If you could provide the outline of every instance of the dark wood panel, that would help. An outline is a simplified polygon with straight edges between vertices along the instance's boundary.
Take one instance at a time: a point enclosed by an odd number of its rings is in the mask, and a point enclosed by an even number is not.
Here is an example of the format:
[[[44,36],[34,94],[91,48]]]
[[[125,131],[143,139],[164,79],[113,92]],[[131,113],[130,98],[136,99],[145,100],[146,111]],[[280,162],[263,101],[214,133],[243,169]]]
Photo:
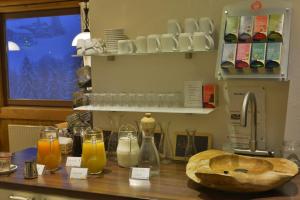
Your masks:
[[[74,111],[70,108],[58,108],[40,107],[36,107],[16,106],[7,106],[9,107],[4,107],[0,108],[0,119],[24,119],[28,120],[49,121],[65,121],[67,115],[71,115]]]
[[[77,198],[105,200],[114,199],[141,199],[198,200],[200,199],[207,200],[217,199],[224,200],[258,199],[263,200],[272,199],[281,200],[300,199],[299,189],[300,183],[300,176],[297,176],[291,181],[279,188],[268,192],[253,194],[238,194],[226,193],[204,188],[196,184],[187,178],[185,174],[185,163],[175,163],[161,166],[161,174],[152,178],[149,186],[143,185],[129,185],[129,170],[125,168],[120,168],[114,163],[109,163],[106,167],[105,171],[102,175],[96,176],[91,176],[86,180],[69,180],[67,171],[64,167],[53,174],[47,174],[34,180],[25,180],[23,177],[23,171],[22,167],[25,160],[34,158],[36,154],[36,149],[28,149],[16,154],[13,162],[20,167],[17,172],[8,176],[0,176],[0,187],[5,188],[16,189],[21,188],[25,190],[49,194],[61,194]]]
[[[8,1],[10,0],[6,0],[4,1],[0,1],[0,13],[25,12],[24,11],[44,10],[55,9],[66,8],[70,8],[79,7],[79,0],[35,0],[37,1],[31,0],[14,0]]]

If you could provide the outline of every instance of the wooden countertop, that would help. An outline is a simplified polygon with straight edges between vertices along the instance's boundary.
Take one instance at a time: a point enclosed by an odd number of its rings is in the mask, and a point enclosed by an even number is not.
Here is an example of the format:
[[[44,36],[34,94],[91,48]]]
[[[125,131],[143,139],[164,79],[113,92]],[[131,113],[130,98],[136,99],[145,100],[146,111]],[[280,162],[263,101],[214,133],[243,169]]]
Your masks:
[[[274,199],[278,200],[293,199],[300,199],[299,189],[300,187],[300,175],[296,176],[295,178],[278,189],[267,192],[255,194],[236,194],[220,192],[202,187],[196,184],[185,176],[185,164],[181,163],[177,163],[161,166],[161,172],[159,176],[152,177],[149,184],[141,182],[129,184],[129,170],[125,168],[121,168],[112,163],[108,164],[104,173],[98,176],[89,176],[87,180],[70,180],[68,177],[68,171],[64,166],[54,174],[47,174],[31,180],[27,180],[23,178],[23,169],[24,161],[35,158],[36,152],[36,148],[31,148],[20,152],[16,153],[13,159],[13,163],[18,165],[18,170],[14,173],[8,176],[0,176],[0,188],[24,190],[46,194],[67,195],[65,196],[74,197],[82,199],[96,199],[100,200],[119,199],[149,199],[190,200],[201,199],[205,200],[218,199],[224,200],[247,199]]]

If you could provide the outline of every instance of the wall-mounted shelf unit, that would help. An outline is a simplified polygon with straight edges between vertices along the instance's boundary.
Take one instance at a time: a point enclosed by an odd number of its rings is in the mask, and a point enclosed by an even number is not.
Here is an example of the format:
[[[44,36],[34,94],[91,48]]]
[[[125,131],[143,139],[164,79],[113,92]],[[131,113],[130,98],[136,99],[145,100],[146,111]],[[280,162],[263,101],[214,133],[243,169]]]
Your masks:
[[[188,108],[162,107],[130,107],[110,106],[93,106],[89,105],[87,106],[83,106],[75,108],[74,109],[74,110],[85,111],[107,111],[126,112],[139,112],[146,113],[144,112],[161,113],[169,113],[188,114],[197,114],[206,115],[211,113],[216,109],[214,108]]]
[[[139,56],[156,55],[178,55],[182,54],[185,55],[185,58],[190,59],[194,53],[207,53],[214,52],[217,50],[212,49],[212,50],[194,51],[190,51],[182,52],[178,51],[170,52],[166,52],[148,53],[130,53],[126,54],[112,53],[106,53],[90,55],[72,55],[72,57],[77,57],[90,56],[103,57],[107,57],[109,61],[110,60],[112,60],[109,58],[114,58],[120,56]]]

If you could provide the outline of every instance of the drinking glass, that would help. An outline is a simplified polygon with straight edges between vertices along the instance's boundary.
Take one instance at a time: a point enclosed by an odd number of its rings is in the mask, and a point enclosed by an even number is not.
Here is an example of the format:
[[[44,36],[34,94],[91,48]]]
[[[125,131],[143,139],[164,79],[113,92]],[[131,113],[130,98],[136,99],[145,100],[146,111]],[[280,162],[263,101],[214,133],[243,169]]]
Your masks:
[[[140,107],[144,107],[145,105],[145,94],[141,93],[137,93],[136,96],[136,103],[137,105],[135,106]]]
[[[282,149],[282,155],[283,157],[288,159],[294,162],[300,167],[300,141],[298,140],[293,141],[289,140],[291,141],[284,141]]]
[[[183,107],[183,97],[182,93],[178,92],[174,93],[175,96],[174,97],[175,107]]]
[[[111,106],[115,107],[116,106],[118,105],[118,94],[114,93],[111,93]]]
[[[155,107],[155,94],[153,93],[146,93],[145,96],[145,103],[147,107]]]
[[[112,106],[113,105],[112,100],[112,93],[104,93],[104,102],[105,106]]]
[[[136,103],[136,93],[129,93],[128,96],[128,105],[131,107],[136,107],[137,106]]]
[[[158,93],[159,103],[159,107],[168,107],[168,105],[167,94],[161,93],[159,95]]]
[[[45,127],[41,130],[40,135],[40,139],[38,140],[37,151],[37,163],[40,164],[45,165],[45,169],[47,170],[54,171],[58,169],[61,161],[61,154],[60,147],[58,139],[58,129],[54,127]]]
[[[98,93],[96,97],[97,101],[96,99],[97,103],[97,106],[104,106],[105,105],[104,100],[105,102],[105,94],[103,93],[99,93],[99,95]]]
[[[119,106],[122,106],[127,107],[128,105],[128,95],[126,93],[123,92],[119,93],[119,104],[118,102]]]
[[[88,97],[90,104],[90,105],[95,106],[98,104],[96,103],[97,101],[95,93],[90,93],[85,95],[89,96]]]

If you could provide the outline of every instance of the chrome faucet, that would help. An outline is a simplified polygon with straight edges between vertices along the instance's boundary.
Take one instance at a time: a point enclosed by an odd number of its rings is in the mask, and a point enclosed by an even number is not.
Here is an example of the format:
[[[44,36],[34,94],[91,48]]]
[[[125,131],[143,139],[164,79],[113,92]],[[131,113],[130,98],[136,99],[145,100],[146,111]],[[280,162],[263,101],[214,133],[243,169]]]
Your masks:
[[[258,150],[257,147],[257,104],[255,94],[251,92],[247,92],[244,97],[243,101],[242,108],[240,115],[240,122],[241,126],[246,127],[247,127],[247,116],[249,105],[250,103],[251,107],[251,125],[250,129],[251,133],[250,136],[249,149],[234,149],[234,152],[237,154],[253,155],[260,156],[274,156],[274,152],[262,150]]]

